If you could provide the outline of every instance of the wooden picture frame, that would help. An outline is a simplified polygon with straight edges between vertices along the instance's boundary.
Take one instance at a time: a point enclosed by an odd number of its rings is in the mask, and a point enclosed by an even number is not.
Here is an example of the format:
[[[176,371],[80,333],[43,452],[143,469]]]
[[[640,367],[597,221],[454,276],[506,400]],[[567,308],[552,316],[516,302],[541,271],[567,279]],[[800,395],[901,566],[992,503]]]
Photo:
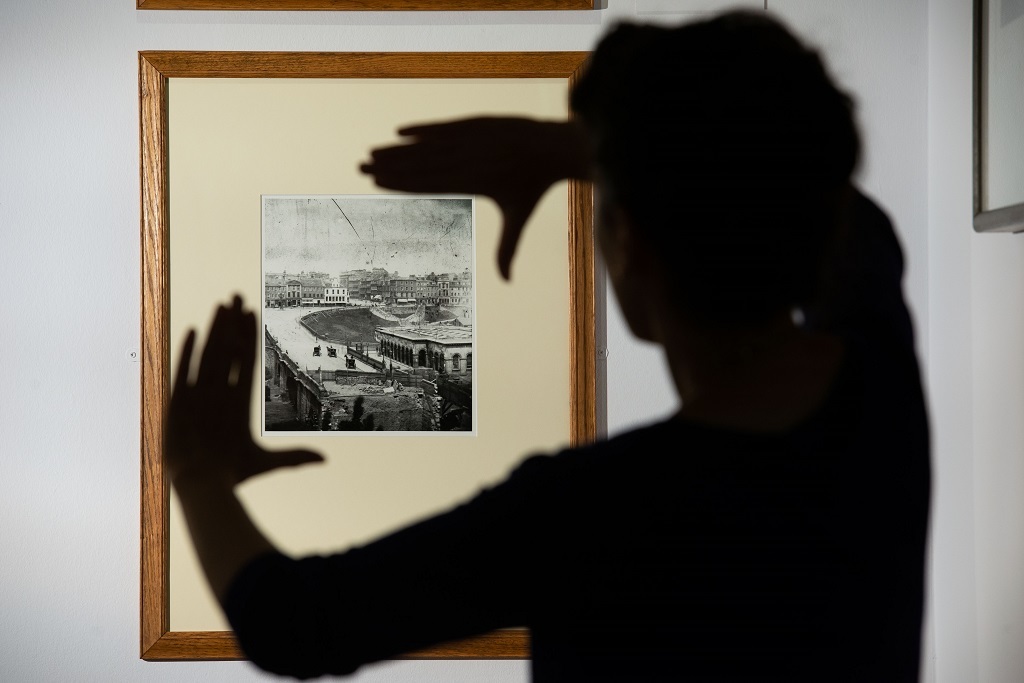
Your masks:
[[[516,11],[539,10],[592,10],[595,6],[594,0],[136,0],[136,8],[142,10],[298,10],[399,11]]]
[[[164,417],[170,389],[170,201],[168,92],[170,79],[565,79],[570,86],[578,76],[588,53],[574,52],[480,53],[341,53],[140,51],[139,57],[142,286],[141,423],[141,563],[140,658],[150,661],[212,660],[244,659],[230,631],[172,631],[170,617],[169,486],[162,468]],[[593,213],[591,184],[573,181],[568,185],[568,335],[570,444],[592,441],[597,435],[596,413]],[[522,629],[509,629],[407,655],[411,659],[519,659],[528,657],[528,634]]]
[[[973,81],[973,224],[975,232],[1024,232],[1024,182],[1024,158],[1016,153],[1024,149],[1024,134],[1019,124],[1020,107],[1024,105],[1024,50],[1008,51],[1003,49],[999,60],[994,59],[996,41],[990,32],[993,5],[1005,10],[1001,0],[974,0]],[[994,178],[989,158],[992,148],[1002,146],[1001,153],[1014,157],[1012,173],[1005,173],[1007,167],[999,167],[1008,178]],[[996,182],[1005,185],[1010,184],[1018,186],[1018,193],[1007,201],[993,203],[989,197]],[[997,62],[1001,71],[1017,74],[1017,82],[1008,89],[1005,77],[993,79],[990,69]],[[1009,20],[1007,31],[1017,31],[1016,36],[1024,35],[1024,16],[1000,17]],[[1013,119],[994,131],[989,117],[1012,108],[1016,113],[1009,113],[1001,119]],[[1017,136],[1012,139],[1001,138],[995,134],[999,128]],[[1003,43],[1021,44],[1020,39],[1004,38]],[[1017,104],[1007,106],[1008,100]]]

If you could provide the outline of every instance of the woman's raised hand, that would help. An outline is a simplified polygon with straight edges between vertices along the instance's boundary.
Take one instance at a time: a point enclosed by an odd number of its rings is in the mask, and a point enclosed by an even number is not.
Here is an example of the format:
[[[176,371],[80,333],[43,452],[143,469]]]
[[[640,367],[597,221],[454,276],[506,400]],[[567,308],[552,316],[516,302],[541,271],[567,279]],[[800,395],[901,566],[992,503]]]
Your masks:
[[[195,379],[189,379],[196,333],[191,330],[184,343],[168,410],[165,438],[165,470],[173,483],[188,479],[218,480],[232,486],[258,474],[282,467],[294,466],[324,460],[319,454],[303,450],[272,452],[265,450],[254,441],[250,429],[250,408],[257,343],[256,321],[253,312],[244,310],[241,298],[236,295],[230,305],[218,307],[201,356]]]
[[[566,121],[547,121],[518,117],[476,117],[444,122],[408,126],[399,130],[397,134],[409,138],[409,142],[373,150],[369,161],[361,164],[360,169],[373,177],[377,185],[385,188],[417,193],[477,194],[489,197],[497,204],[503,215],[503,223],[497,258],[501,276],[509,280],[513,258],[523,228],[543,194],[554,184],[568,178],[588,179],[590,174],[589,157],[583,131],[577,124]]]

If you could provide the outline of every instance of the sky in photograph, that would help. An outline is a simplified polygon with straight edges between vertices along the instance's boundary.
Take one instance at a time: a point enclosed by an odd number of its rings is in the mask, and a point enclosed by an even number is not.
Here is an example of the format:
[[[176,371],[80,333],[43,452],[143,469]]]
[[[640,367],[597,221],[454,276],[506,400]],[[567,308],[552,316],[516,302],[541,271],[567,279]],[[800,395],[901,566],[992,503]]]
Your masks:
[[[472,198],[430,198],[386,195],[362,196],[343,195],[283,196],[263,197],[263,255],[265,272],[297,274],[303,271],[327,272],[332,275],[349,270],[382,268],[402,276],[461,272],[472,267],[473,245]]]

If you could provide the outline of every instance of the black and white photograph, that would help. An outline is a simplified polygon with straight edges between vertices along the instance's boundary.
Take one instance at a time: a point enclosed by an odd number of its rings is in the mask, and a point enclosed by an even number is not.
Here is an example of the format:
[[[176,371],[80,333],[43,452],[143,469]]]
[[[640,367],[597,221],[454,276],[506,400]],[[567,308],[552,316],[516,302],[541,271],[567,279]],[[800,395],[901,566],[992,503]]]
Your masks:
[[[262,419],[264,434],[321,432],[325,436],[353,433],[474,433],[474,202],[473,198],[388,195],[262,195],[263,358],[264,397]]]

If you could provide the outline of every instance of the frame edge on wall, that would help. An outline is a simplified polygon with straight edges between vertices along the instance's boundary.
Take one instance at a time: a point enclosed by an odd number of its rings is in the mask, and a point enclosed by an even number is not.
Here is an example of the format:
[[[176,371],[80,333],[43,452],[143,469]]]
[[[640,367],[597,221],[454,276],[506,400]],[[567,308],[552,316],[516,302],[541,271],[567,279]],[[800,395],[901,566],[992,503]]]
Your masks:
[[[985,194],[984,161],[986,99],[988,94],[987,81],[987,57],[986,32],[988,5],[987,0],[973,0],[972,134],[973,156],[973,223],[974,231],[979,233],[992,232],[1015,233],[1024,231],[1024,203],[992,209],[985,209],[983,199]]]
[[[141,417],[142,423],[141,502],[140,644],[143,658],[169,630],[168,589],[169,563],[169,489],[162,469],[163,413],[169,385],[168,300],[167,242],[169,209],[168,196],[167,111],[167,78],[141,54],[139,59],[140,171],[142,290],[141,342]]]
[[[353,11],[516,11],[595,10],[595,0],[136,0],[136,10],[225,10],[320,11],[328,10]]]
[[[353,78],[566,78],[574,85],[588,52],[511,53],[283,53],[144,51],[139,53],[139,94],[142,318],[141,391],[140,658],[150,661],[245,660],[231,631],[170,631],[169,597],[169,487],[162,468],[164,409],[169,396],[169,266],[168,81],[171,77],[254,78],[258,77]],[[570,443],[576,445],[596,439],[596,355],[594,295],[593,194],[590,182],[569,182]],[[403,655],[397,659],[525,659],[529,657],[529,632],[525,629],[505,629]]]

